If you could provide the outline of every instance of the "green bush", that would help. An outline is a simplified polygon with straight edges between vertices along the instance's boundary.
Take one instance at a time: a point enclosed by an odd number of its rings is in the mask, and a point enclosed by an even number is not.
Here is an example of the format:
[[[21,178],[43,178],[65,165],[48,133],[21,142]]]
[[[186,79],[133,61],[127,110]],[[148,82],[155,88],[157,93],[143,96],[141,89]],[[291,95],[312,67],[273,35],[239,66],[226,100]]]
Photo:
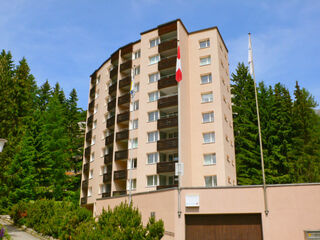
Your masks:
[[[0,224],[0,240],[11,240],[11,238],[7,231],[7,230],[4,226]]]

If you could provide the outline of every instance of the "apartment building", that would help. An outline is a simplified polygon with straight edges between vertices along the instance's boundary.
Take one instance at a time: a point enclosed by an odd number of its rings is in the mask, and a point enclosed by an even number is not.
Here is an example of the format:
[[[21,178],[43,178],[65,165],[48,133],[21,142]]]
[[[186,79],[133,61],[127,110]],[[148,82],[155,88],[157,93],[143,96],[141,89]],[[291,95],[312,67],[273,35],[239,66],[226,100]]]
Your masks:
[[[180,180],[180,187],[200,187],[231,186],[236,185],[236,172],[230,86],[228,58],[228,51],[217,27],[208,28],[190,33],[179,19],[141,33],[141,38],[118,49],[91,75],[89,100],[81,190],[81,205],[91,208],[95,212],[96,199],[106,199],[129,194],[129,190],[133,194],[174,188],[178,186],[178,178],[175,174],[175,166],[179,159],[184,166],[184,173]],[[178,42],[181,52],[182,79],[178,98],[178,87],[175,77]],[[134,88],[136,92],[133,99],[129,93],[132,77],[134,73]]]

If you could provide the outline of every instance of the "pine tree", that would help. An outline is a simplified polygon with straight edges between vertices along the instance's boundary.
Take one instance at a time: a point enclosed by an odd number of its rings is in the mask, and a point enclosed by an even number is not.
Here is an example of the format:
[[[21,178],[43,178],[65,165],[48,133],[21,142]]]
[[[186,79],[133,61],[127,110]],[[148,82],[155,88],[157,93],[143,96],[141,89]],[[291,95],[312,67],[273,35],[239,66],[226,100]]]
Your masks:
[[[37,102],[37,106],[41,111],[45,111],[48,104],[49,100],[52,95],[51,87],[47,79],[46,82],[42,85],[38,91]]]

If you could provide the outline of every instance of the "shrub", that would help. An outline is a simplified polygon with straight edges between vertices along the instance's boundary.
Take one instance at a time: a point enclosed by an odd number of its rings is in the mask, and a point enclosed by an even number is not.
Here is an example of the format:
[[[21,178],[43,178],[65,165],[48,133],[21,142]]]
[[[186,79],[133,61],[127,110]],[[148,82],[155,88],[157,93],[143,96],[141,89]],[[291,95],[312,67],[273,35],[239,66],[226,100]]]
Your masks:
[[[0,223],[0,240],[11,240],[11,238],[8,233],[6,228],[2,225]]]

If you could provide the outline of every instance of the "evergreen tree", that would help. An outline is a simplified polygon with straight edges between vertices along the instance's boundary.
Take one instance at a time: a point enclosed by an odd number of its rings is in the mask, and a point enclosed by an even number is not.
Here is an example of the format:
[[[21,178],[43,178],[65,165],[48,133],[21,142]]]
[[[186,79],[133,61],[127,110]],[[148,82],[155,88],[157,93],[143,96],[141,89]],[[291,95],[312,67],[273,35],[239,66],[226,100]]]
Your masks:
[[[46,82],[42,85],[38,91],[37,102],[37,106],[41,111],[45,111],[50,98],[52,95],[51,87],[47,79]]]

